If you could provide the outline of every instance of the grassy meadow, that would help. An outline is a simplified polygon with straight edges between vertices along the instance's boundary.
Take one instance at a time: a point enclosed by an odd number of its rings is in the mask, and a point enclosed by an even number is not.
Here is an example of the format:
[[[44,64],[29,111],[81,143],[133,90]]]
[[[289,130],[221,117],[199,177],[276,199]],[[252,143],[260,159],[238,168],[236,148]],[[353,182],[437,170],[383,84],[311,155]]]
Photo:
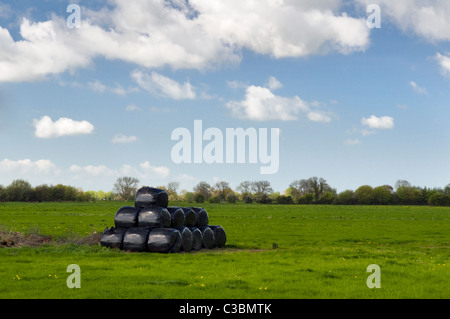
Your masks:
[[[100,236],[106,226],[113,226],[115,212],[126,202],[97,202],[93,203],[0,203],[0,228],[3,241],[16,232],[26,235],[46,236],[49,242],[34,246],[20,245],[0,248],[0,298],[185,298],[191,299],[200,298],[289,298],[450,298],[450,208],[422,206],[358,206],[227,204],[203,204],[209,215],[211,225],[222,225],[228,234],[226,248],[174,254],[133,253],[101,247],[99,243]],[[78,264],[81,270],[81,289],[69,289],[66,284],[67,268],[71,264]],[[369,274],[366,270],[370,264],[379,264],[381,271],[381,288],[369,289],[365,283]],[[170,203],[179,206],[193,206],[189,203]],[[82,238],[92,238],[84,243]]]

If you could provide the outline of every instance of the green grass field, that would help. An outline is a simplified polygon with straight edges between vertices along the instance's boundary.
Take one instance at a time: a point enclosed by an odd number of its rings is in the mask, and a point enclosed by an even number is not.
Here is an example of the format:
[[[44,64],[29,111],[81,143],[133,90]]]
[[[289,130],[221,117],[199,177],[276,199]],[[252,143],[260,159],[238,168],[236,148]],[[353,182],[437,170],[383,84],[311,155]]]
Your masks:
[[[106,226],[113,226],[114,214],[124,202],[99,202],[91,203],[0,203],[0,227],[4,236],[13,232],[51,236],[54,243],[31,247],[0,247],[0,298],[186,298],[190,299],[201,298],[388,298],[450,298],[450,266],[450,208],[407,206],[344,206],[229,204],[203,204],[209,215],[211,224],[221,224],[227,232],[226,248],[176,254],[132,253],[104,248],[97,244],[83,244],[71,243],[71,239],[102,233]],[[65,271],[70,263],[81,267],[81,289],[69,289],[65,282],[70,274]],[[381,288],[369,289],[365,283],[370,274],[366,270],[370,264],[378,264],[381,270]],[[180,206],[192,206],[187,203],[176,203]],[[272,248],[275,242],[279,248]]]

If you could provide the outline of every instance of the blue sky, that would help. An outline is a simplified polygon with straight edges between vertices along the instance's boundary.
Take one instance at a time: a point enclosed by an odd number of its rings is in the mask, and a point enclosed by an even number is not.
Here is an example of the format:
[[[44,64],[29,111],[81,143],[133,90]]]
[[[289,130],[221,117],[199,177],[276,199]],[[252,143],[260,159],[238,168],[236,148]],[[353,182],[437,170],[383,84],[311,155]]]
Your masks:
[[[199,182],[228,181],[234,189],[242,180],[269,180],[276,191],[284,191],[293,180],[316,176],[324,178],[339,191],[356,188],[361,185],[394,185],[398,179],[405,179],[418,186],[441,187],[450,182],[450,22],[450,5],[445,1],[345,1],[335,0],[313,1],[261,1],[256,3],[245,1],[133,1],[116,0],[112,1],[0,1],[0,184],[7,185],[16,178],[27,179],[32,185],[61,183],[89,190],[111,190],[116,179],[121,176],[135,176],[145,185],[163,185],[178,180],[181,189],[191,190]],[[171,140],[172,131],[182,126],[193,133],[194,120],[202,120],[203,129],[214,127],[225,133],[226,128],[280,128],[279,168],[276,174],[260,175],[260,164],[174,164],[170,153],[176,142]],[[81,27],[72,29],[67,26],[67,6],[72,3],[80,4]],[[366,6],[375,2],[380,8],[381,28],[368,28]]]

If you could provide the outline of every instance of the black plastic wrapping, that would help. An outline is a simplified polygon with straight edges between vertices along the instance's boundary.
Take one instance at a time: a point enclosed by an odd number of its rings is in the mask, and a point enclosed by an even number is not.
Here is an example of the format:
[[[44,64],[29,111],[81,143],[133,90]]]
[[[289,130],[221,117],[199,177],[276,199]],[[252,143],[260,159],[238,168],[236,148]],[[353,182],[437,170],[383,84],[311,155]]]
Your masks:
[[[171,218],[171,227],[174,228],[185,226],[185,218],[184,211],[179,207],[168,207],[167,210],[169,211]]]
[[[124,206],[119,209],[116,213],[114,220],[115,226],[118,228],[126,228],[133,227],[137,226],[138,215],[140,210],[139,208],[131,206]]]
[[[222,226],[218,225],[209,225],[208,227],[214,232],[214,236],[215,242],[214,246],[217,247],[224,247],[226,242],[226,233]]]
[[[159,206],[151,206],[143,208],[139,211],[137,225],[140,227],[156,228],[169,227],[171,226],[171,218],[170,214],[166,208]]]
[[[147,207],[155,205],[163,207],[168,207],[168,195],[165,190],[146,186],[139,189],[136,194],[135,199],[135,206],[140,208]]]
[[[142,252],[147,250],[147,240],[149,236],[150,230],[149,228],[139,227],[131,227],[125,232],[123,240],[123,249],[126,250]]]
[[[179,252],[181,248],[182,239],[179,231],[175,229],[171,228],[156,228],[151,230],[148,238],[147,245],[149,251],[151,252],[168,253],[172,253]]]
[[[118,228],[113,227],[106,229],[103,233],[100,242],[102,246],[113,248],[117,248],[122,249],[123,247],[123,238],[125,233],[127,229],[125,228]]]
[[[196,227],[188,227],[192,234],[193,238],[192,246],[192,250],[201,250],[203,247],[203,235],[201,231]]]
[[[206,226],[202,226],[198,227],[202,233],[203,237],[203,247],[208,249],[212,249],[214,246],[215,242],[214,233],[210,227]]]
[[[204,208],[194,207],[189,207],[195,212],[196,216],[196,222],[195,226],[199,227],[202,226],[207,226],[209,222],[209,218],[208,214]]]
[[[181,227],[177,227],[176,229],[180,232],[181,236],[181,251],[183,251],[188,252],[192,250],[193,242],[193,237],[192,233],[189,229],[188,227],[183,226]]]
[[[189,227],[193,227],[196,226],[197,220],[197,218],[195,212],[191,208],[187,207],[182,207],[181,209],[183,210],[185,217],[185,226]]]

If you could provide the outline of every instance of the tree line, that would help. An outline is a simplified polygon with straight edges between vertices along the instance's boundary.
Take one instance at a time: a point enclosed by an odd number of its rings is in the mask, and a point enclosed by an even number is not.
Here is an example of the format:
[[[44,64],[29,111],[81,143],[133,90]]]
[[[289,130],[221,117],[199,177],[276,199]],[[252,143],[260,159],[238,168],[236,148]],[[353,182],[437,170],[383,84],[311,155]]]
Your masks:
[[[221,203],[225,202],[232,203],[241,202],[245,203],[276,204],[317,204],[340,205],[419,205],[450,206],[450,183],[443,188],[431,188],[414,186],[405,180],[398,180],[394,186],[384,185],[373,187],[369,185],[363,185],[354,190],[349,189],[338,193],[335,188],[331,187],[324,178],[312,177],[306,179],[294,180],[283,193],[275,192],[268,181],[243,181],[233,190],[227,181],[218,181],[212,185],[204,181],[199,182],[192,191],[184,190],[179,191],[179,182],[171,182],[166,185],[154,186],[166,190],[170,201],[180,201],[200,203]],[[129,177],[121,177],[116,180],[112,191],[107,192],[99,191],[84,191],[79,188],[59,184],[55,186],[45,184],[33,187],[26,181],[19,179],[14,181],[6,187],[0,186],[0,201],[69,201],[130,200],[134,198],[140,182],[137,178]]]

